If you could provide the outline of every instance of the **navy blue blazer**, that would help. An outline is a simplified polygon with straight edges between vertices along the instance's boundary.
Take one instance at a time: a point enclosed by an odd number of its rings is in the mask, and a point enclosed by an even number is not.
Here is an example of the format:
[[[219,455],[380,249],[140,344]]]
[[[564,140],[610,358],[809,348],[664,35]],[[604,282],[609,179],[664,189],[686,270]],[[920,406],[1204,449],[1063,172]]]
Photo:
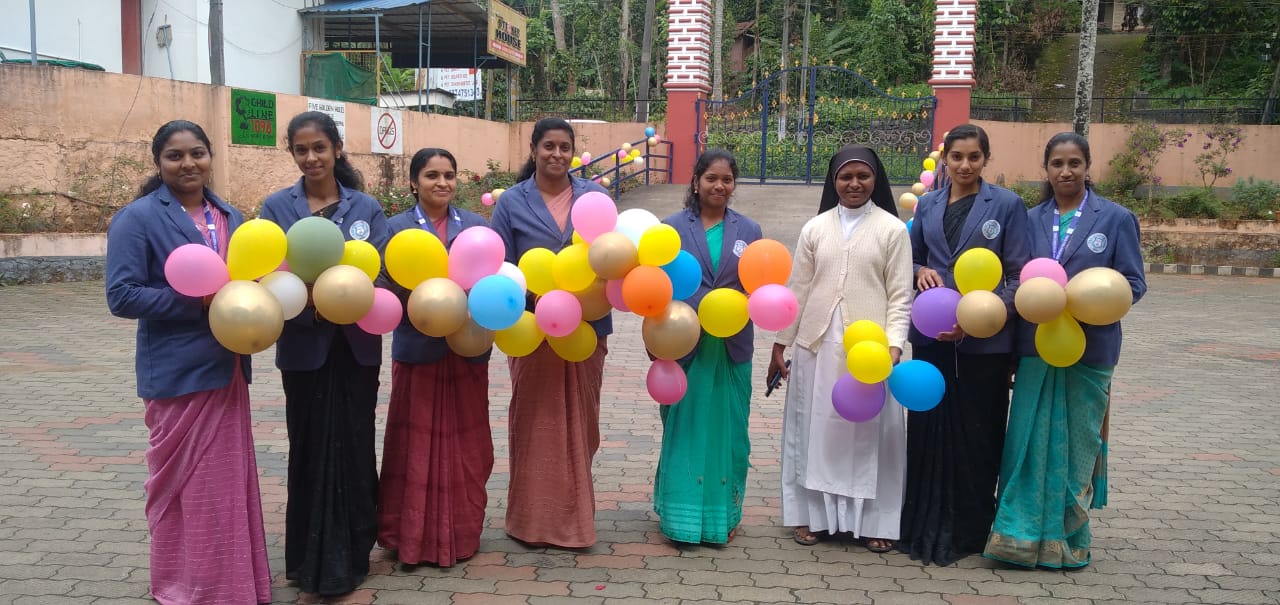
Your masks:
[[[1000,259],[1004,272],[1004,279],[993,291],[1005,301],[1009,316],[1002,331],[988,338],[966,337],[956,345],[957,351],[970,354],[990,354],[1011,353],[1015,351],[1016,312],[1014,298],[1023,265],[1031,258],[1026,229],[1026,208],[1022,199],[1010,190],[982,181],[979,192],[962,228],[958,245],[953,251],[945,235],[943,221],[950,194],[950,186],[926,194],[919,199],[910,234],[913,258],[913,276],[926,266],[937,271],[948,288],[957,289],[953,272],[956,261],[967,250],[981,247],[993,251]],[[939,342],[920,333],[913,324],[909,330],[908,340],[915,346],[926,346]]]
[[[702,280],[697,291],[685,301],[696,310],[704,296],[714,288],[730,288],[745,292],[738,275],[738,262],[743,250],[749,244],[762,238],[762,231],[759,224],[732,209],[727,209],[724,219],[724,231],[718,271],[713,273],[707,237],[699,215],[688,208],[663,219],[664,223],[676,229],[680,236],[682,249],[690,253],[697,259],[702,270]],[[745,328],[739,333],[725,340],[726,349],[731,360],[736,363],[750,361],[753,351],[754,331],[752,322],[748,321]]]
[[[119,317],[139,320],[136,339],[135,366],[138,396],[145,399],[168,398],[225,387],[232,381],[237,355],[223,347],[213,336],[202,300],[177,293],[169,286],[164,274],[164,264],[172,250],[189,243],[205,244],[204,238],[180,203],[163,183],[159,189],[134,201],[116,213],[109,226],[106,262],[106,299],[111,313]],[[242,214],[206,188],[204,196],[226,216],[229,229],[233,232],[243,221]],[[250,356],[238,356],[246,380],[250,379]]]
[[[423,364],[436,362],[444,358],[449,349],[445,338],[428,336],[415,328],[406,313],[393,333],[392,359],[404,363]],[[448,210],[450,218],[446,222],[446,249],[450,248],[454,240],[461,231],[470,227],[487,225],[485,219],[476,213],[456,208],[451,205]],[[393,236],[401,231],[422,228],[418,222],[414,206],[388,219],[389,232]],[[377,284],[395,293],[400,299],[403,305],[407,304],[411,291],[394,282],[386,271],[385,262]],[[488,362],[492,350],[482,355],[466,359],[473,362]],[[433,226],[428,222],[429,231],[436,236]],[[385,256],[385,243],[380,252]]]
[[[516,184],[501,195],[489,225],[503,238],[506,248],[506,261],[516,264],[524,253],[531,249],[541,247],[556,252],[571,244],[573,229],[571,216],[567,219],[565,229],[560,230],[542,198],[533,177]],[[575,201],[586,192],[595,191],[608,194],[598,183],[570,176]],[[612,331],[612,313],[590,323],[599,337],[608,336]],[[534,311],[535,297],[530,293],[527,302],[527,310]]]
[[[276,345],[276,365],[282,371],[315,371],[325,364],[335,330],[342,328],[357,363],[362,366],[380,366],[382,337],[367,333],[354,324],[341,326],[324,321],[316,321],[314,313],[305,309],[302,314],[286,322],[281,336]],[[341,230],[346,240],[360,239],[368,242],[379,249],[383,249],[389,237],[386,217],[379,202],[365,193],[339,185],[340,199],[338,207],[331,219]],[[286,231],[296,222],[311,215],[301,177],[293,186],[272,193],[262,203],[260,217],[276,223]]]
[[[1131,287],[1135,304],[1147,291],[1140,241],[1139,223],[1135,215],[1127,209],[1090,191],[1085,207],[1059,261],[1070,278],[1091,267],[1110,267],[1125,276]],[[1118,362],[1122,339],[1121,322],[1103,326],[1081,324],[1086,338],[1086,348],[1080,363],[1114,367]],[[1028,210],[1027,224],[1033,258],[1052,257],[1052,230],[1055,202],[1051,199]],[[1018,353],[1028,356],[1037,355],[1034,342],[1035,326],[1019,318]]]

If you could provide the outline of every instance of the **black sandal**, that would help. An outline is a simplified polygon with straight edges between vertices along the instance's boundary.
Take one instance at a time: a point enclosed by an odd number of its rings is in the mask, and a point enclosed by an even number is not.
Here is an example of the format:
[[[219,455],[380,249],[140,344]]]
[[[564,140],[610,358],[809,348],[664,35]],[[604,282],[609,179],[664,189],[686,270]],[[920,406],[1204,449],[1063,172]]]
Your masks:
[[[894,544],[892,540],[876,538],[867,538],[865,542],[867,550],[874,553],[886,553],[894,549]]]

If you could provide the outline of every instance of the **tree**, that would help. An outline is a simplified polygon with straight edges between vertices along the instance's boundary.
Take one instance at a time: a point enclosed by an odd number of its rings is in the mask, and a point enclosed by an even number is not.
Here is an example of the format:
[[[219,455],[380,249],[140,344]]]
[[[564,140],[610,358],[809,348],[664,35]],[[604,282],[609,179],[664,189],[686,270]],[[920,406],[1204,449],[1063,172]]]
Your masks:
[[[652,50],[653,42],[653,32],[655,25],[655,8],[656,0],[646,0],[645,14],[642,38],[640,72],[639,79],[636,85],[636,98],[637,102],[636,121],[641,122],[647,122],[649,113],[649,98],[651,87]]]
[[[626,99],[628,91],[628,80],[631,62],[630,51],[631,44],[630,35],[630,0],[622,0],[619,24],[620,33],[619,40],[619,49],[620,71],[618,99]]]
[[[1073,120],[1073,130],[1084,137],[1088,135],[1090,121],[1097,29],[1099,0],[1082,0],[1081,15],[1081,28],[1078,54],[1079,58],[1076,85],[1076,97]]]
[[[557,58],[565,66],[566,94],[573,97],[577,92],[577,75],[572,62],[572,58],[567,48],[565,33],[565,20],[561,8],[560,0],[550,0],[552,14],[553,32],[556,46]]]

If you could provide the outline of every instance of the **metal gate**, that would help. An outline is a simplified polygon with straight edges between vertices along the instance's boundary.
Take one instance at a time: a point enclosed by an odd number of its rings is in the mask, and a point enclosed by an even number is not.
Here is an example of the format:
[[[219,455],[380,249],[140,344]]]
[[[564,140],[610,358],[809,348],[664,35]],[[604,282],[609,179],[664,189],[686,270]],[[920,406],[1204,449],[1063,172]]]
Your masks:
[[[740,181],[805,184],[823,183],[829,158],[844,145],[859,143],[875,149],[894,184],[910,184],[918,179],[921,161],[933,148],[932,133],[936,97],[903,98],[891,96],[855,71],[835,66],[796,67],[777,72],[737,98],[723,101],[698,100],[698,151],[714,146],[732,151],[739,162]]]

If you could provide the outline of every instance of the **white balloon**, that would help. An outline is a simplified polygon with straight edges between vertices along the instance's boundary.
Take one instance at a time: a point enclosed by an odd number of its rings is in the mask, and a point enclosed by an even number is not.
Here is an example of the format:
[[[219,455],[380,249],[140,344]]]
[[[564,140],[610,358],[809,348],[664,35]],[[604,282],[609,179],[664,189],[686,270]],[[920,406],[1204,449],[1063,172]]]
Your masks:
[[[522,291],[527,293],[527,282],[523,273],[516,265],[504,261],[496,274],[505,276],[515,281]]]
[[[279,302],[283,311],[284,320],[292,319],[300,314],[306,306],[308,296],[306,286],[300,278],[291,272],[283,271],[277,271],[267,275],[260,280],[260,284],[268,290]]]
[[[629,238],[632,242],[638,246],[642,234],[651,227],[661,222],[651,211],[637,208],[631,208],[619,214],[615,229]]]

